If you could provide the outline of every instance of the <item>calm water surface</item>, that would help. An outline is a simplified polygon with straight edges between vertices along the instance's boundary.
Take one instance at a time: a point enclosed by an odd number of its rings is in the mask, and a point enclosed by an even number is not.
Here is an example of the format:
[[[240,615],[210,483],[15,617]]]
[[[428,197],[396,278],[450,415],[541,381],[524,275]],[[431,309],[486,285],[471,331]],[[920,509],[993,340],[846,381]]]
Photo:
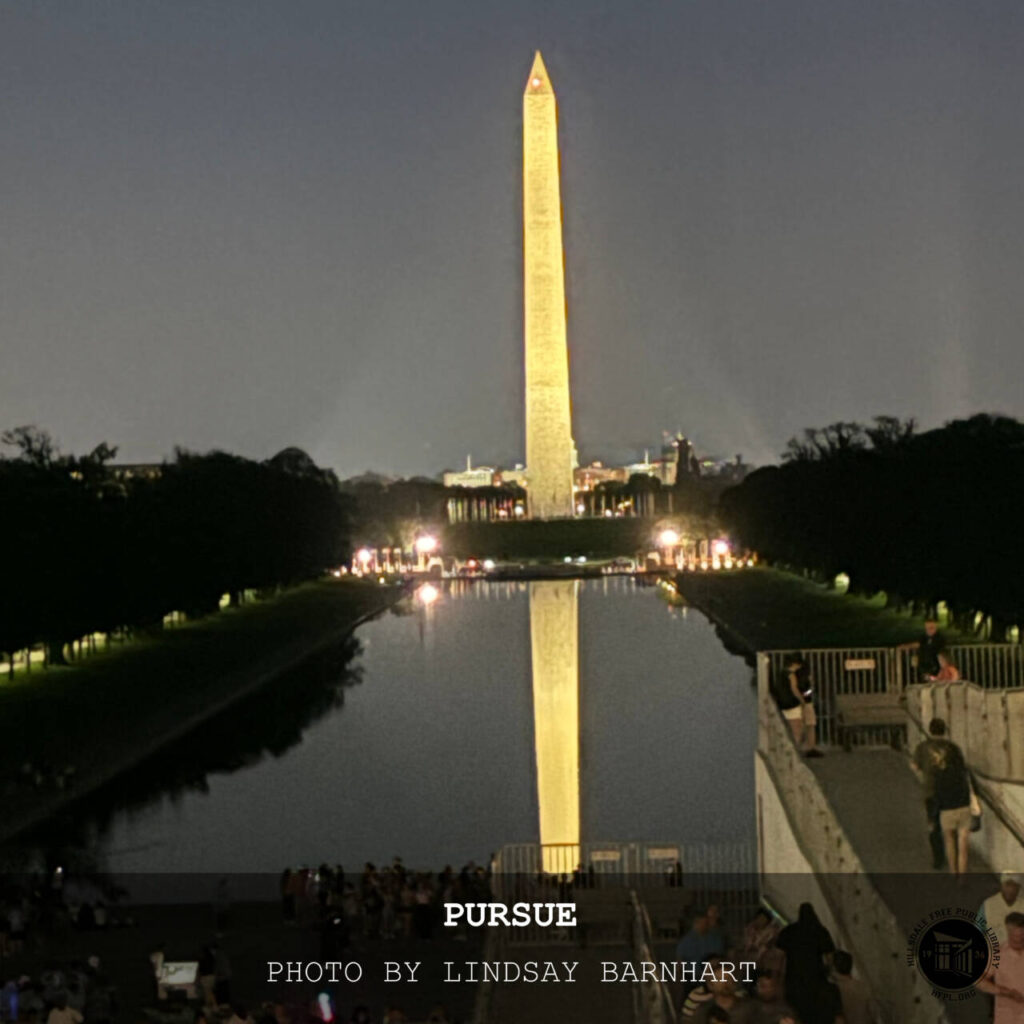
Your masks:
[[[358,648],[335,653],[334,663],[311,665],[229,712],[93,803],[70,828],[105,868],[115,872],[277,872],[286,864],[340,862],[350,866],[400,855],[410,864],[431,866],[485,859],[503,843],[538,839],[537,767],[534,746],[529,597],[526,583],[453,583],[431,607],[381,617],[357,630]],[[623,577],[580,583],[578,601],[580,828],[584,840],[720,841],[754,839],[755,702],[749,667],[724,649],[707,620],[692,610],[670,608],[655,592]]]

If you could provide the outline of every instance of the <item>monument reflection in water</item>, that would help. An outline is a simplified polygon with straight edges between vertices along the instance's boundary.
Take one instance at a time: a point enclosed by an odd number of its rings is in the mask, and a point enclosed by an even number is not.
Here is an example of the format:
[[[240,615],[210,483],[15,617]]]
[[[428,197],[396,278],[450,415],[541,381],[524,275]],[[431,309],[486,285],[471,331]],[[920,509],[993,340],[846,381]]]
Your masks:
[[[572,871],[579,862],[580,826],[579,675],[578,615],[580,585],[578,580],[531,581],[529,592],[533,700],[539,815],[539,837],[543,853],[542,868],[550,873]]]

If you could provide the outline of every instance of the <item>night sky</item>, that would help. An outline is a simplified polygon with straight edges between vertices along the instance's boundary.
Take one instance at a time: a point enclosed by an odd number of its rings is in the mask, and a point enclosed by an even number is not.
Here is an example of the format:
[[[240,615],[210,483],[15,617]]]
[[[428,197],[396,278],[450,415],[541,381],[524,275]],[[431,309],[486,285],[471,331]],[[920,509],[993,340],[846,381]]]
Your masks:
[[[542,50],[559,99],[574,431],[583,458],[632,459],[669,429],[683,429],[703,452],[769,462],[802,427],[887,413],[917,417],[925,427],[981,410],[1024,416],[1024,197],[1024,7],[1019,0],[731,0],[447,2],[28,0],[0,3],[0,429],[31,422],[54,432],[65,451],[116,443],[122,462],[159,460],[179,445],[264,457],[295,444],[346,476],[366,470],[432,474],[465,461],[522,460],[521,96],[535,48]]]

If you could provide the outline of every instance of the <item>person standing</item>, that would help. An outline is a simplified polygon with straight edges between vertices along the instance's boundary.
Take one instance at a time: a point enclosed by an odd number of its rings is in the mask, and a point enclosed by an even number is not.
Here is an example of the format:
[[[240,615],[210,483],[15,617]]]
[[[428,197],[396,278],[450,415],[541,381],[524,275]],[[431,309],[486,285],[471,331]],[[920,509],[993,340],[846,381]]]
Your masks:
[[[781,953],[773,947],[781,929],[768,910],[759,906],[752,919],[745,926],[743,932],[743,943],[741,949],[741,959],[755,962],[759,971],[766,969],[770,970],[781,966]]]
[[[797,921],[783,928],[775,944],[786,954],[784,982],[784,998],[795,1010],[802,1024],[833,1024],[838,1008],[839,993],[828,980],[825,958],[834,952],[835,946],[830,934],[818,918],[811,904],[807,902],[800,904]]]
[[[1007,944],[1000,951],[999,963],[976,985],[979,990],[995,996],[993,1024],[1024,1024],[1024,914],[1014,912],[1006,916],[1004,923],[1007,935]]]
[[[721,928],[717,905],[712,905],[701,910],[694,918],[690,929],[682,935],[676,946],[675,956],[677,960],[701,965],[707,963],[713,954],[722,954],[727,947],[724,932]]]
[[[929,725],[929,738],[921,742],[915,751],[913,763],[924,784],[926,807],[934,831],[935,818],[931,816],[937,812],[946,858],[950,872],[962,879],[966,876],[968,857],[968,842],[971,824],[971,787],[966,761],[960,748],[946,737],[946,722],[940,718],[933,718]]]
[[[1013,871],[1004,870],[1000,875],[1000,890],[985,900],[979,911],[979,917],[983,919],[986,927],[993,930],[1002,949],[1006,945],[1008,939],[1005,922],[1007,915],[1013,913],[1024,913],[1024,891],[1021,886],[1021,876]]]
[[[785,680],[779,687],[778,704],[790,727],[795,744],[808,757],[821,757],[822,753],[816,746],[816,728],[817,722],[813,701],[813,688],[808,668],[802,656],[796,652],[786,657]]]
[[[897,650],[917,650],[917,681],[922,682],[927,680],[929,676],[938,674],[940,667],[938,656],[947,646],[944,635],[939,631],[937,621],[933,618],[927,618],[924,624],[924,631],[916,639],[898,645]]]
[[[208,1010],[215,1010],[217,1006],[217,1001],[215,997],[216,971],[216,944],[207,944],[203,949],[199,957],[197,971],[203,1002],[203,1007]]]

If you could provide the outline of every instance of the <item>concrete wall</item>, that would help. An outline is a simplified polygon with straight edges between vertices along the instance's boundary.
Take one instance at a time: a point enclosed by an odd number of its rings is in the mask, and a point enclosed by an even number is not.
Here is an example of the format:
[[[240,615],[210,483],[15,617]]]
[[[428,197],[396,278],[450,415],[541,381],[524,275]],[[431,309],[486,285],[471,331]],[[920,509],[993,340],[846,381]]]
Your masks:
[[[756,769],[762,884],[766,898],[790,915],[802,899],[809,899],[834,936],[852,953],[872,991],[882,1003],[892,1024],[945,1024],[945,1009],[931,997],[929,987],[917,971],[909,970],[906,962],[907,934],[872,883],[811,769],[796,749],[768,689],[768,658],[758,655],[759,715],[759,740]]]
[[[963,749],[973,769],[986,777],[1024,784],[1024,689],[984,689],[971,682],[915,684],[906,688],[909,714],[925,725],[935,716],[946,720],[950,738]]]
[[[795,920],[800,904],[805,901],[811,902],[838,944],[842,947],[845,939],[839,924],[832,912],[812,865],[805,855],[791,825],[765,758],[760,753],[755,756],[755,778],[758,812],[758,844],[762,894],[769,904],[787,920]]]
[[[1005,869],[1024,871],[1024,690],[985,690],[972,683],[918,684],[907,687],[908,735],[910,750],[926,737],[926,726],[934,716],[946,720],[950,738],[962,748],[973,773],[983,810],[981,831],[971,834],[971,849],[997,871]]]

